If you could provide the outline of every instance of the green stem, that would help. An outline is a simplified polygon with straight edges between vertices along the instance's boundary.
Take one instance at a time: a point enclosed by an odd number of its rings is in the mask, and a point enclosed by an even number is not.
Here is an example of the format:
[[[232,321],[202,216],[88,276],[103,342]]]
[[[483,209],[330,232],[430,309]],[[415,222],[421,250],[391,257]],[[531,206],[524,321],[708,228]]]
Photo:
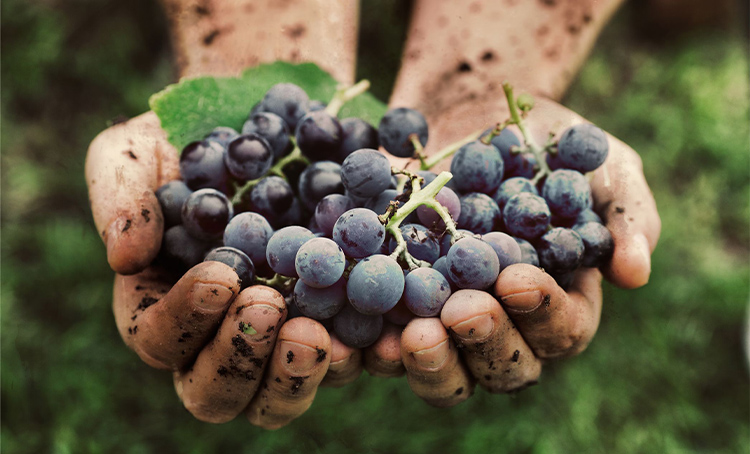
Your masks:
[[[294,278],[283,276],[279,274],[274,274],[273,278],[265,278],[258,276],[256,278],[256,284],[263,285],[276,288],[277,287],[281,287],[289,283],[290,280],[294,279]]]
[[[463,235],[457,231],[457,226],[455,222],[450,214],[446,208],[436,200],[432,199],[424,203],[424,205],[434,210],[441,218],[445,224],[446,230],[450,233],[452,237],[454,242],[461,238]]]
[[[540,167],[540,171],[532,178],[532,183],[536,184],[542,178],[550,173],[551,171],[543,154],[544,149],[537,144],[526,128],[526,126],[518,111],[513,92],[513,88],[509,83],[505,82],[503,87],[510,111],[511,121],[517,125],[522,135],[527,149],[533,153]]]
[[[489,145],[492,139],[497,136],[508,126],[513,123],[511,120],[507,120],[498,124],[486,135],[480,139],[485,145]]]
[[[425,163],[424,147],[423,146],[419,139],[419,136],[416,134],[412,134],[408,137],[414,148],[414,154],[413,156],[417,158],[420,162],[420,168],[424,169]]]
[[[462,139],[447,146],[432,156],[424,160],[420,170],[428,170],[447,158],[451,156],[463,146],[475,140],[480,137],[483,131],[477,131]]]
[[[332,116],[336,117],[345,103],[366,92],[370,87],[370,82],[367,80],[363,80],[350,87],[339,88],[336,92],[326,108],[326,112]]]

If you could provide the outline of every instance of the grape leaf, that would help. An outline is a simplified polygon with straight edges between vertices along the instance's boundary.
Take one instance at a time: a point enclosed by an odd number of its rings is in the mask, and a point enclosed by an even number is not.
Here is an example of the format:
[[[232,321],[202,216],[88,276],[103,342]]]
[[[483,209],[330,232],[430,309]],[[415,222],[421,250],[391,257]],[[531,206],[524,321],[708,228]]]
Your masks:
[[[179,150],[192,141],[199,140],[218,126],[227,126],[240,130],[251,109],[274,84],[285,82],[294,83],[304,89],[312,100],[330,101],[338,85],[335,79],[313,63],[293,64],[282,61],[245,70],[240,77],[201,77],[184,79],[151,96],[149,103],[151,108],[158,116],[170,142]],[[339,112],[339,118],[354,116],[359,117],[376,126],[386,111],[387,107],[368,92],[349,102]]]

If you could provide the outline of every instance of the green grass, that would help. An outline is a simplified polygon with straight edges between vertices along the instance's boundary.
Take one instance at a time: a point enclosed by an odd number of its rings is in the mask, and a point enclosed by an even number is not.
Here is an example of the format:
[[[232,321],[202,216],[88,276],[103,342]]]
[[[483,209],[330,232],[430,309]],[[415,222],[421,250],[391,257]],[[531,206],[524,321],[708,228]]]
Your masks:
[[[449,410],[433,410],[412,395],[405,380],[381,380],[364,375],[356,384],[340,390],[322,389],[309,412],[285,429],[267,433],[239,420],[218,427],[197,422],[179,405],[168,374],[148,369],[120,341],[111,315],[111,273],[88,210],[82,167],[87,144],[114,116],[135,115],[146,109],[148,96],[172,81],[163,26],[153,1],[123,2],[82,0],[53,9],[46,3],[9,0],[2,3],[2,277],[0,314],[2,318],[2,449],[9,453],[189,452],[320,453],[366,452],[661,453],[734,453],[750,451],[747,362],[743,347],[743,327],[748,299],[750,234],[747,58],[741,37],[730,33],[695,36],[660,47],[647,46],[632,37],[622,14],[607,31],[564,102],[639,150],[663,220],[663,235],[654,256],[651,284],[636,291],[624,291],[606,286],[602,322],[596,340],[582,356],[546,367],[540,385],[514,397],[478,392],[472,400]],[[399,53],[380,51],[360,65],[361,74],[374,80],[377,95],[385,97]],[[366,26],[369,42],[396,43],[404,30]],[[366,2],[374,23],[385,24],[403,8],[390,1],[381,10]]]

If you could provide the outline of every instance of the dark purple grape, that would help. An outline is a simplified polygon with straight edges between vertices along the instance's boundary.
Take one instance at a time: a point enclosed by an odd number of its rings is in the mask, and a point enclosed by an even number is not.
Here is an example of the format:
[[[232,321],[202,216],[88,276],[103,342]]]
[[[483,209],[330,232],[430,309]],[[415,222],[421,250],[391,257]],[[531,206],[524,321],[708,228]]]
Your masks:
[[[296,256],[299,249],[303,244],[316,237],[311,231],[301,226],[288,226],[273,233],[268,242],[266,248],[266,258],[269,265],[275,272],[284,276],[294,277],[298,277],[295,267]]]
[[[293,145],[290,138],[290,132],[286,124],[282,118],[275,114],[268,112],[263,112],[252,115],[244,124],[242,130],[242,134],[249,134],[254,133],[264,138],[269,144],[276,160],[290,153],[293,149]]]
[[[349,305],[346,305],[333,319],[334,332],[341,342],[350,347],[355,348],[364,348],[373,344],[379,338],[383,325],[383,315],[366,315],[362,314]]]
[[[229,173],[224,161],[225,153],[225,149],[216,141],[200,141],[192,142],[184,148],[180,157],[180,173],[187,186],[193,190],[208,188],[216,189],[226,193],[229,189],[230,180]]]
[[[261,177],[270,169],[273,162],[273,153],[267,141],[259,135],[253,133],[240,135],[229,143],[225,157],[225,163],[231,175],[240,181],[253,180]]]
[[[349,197],[339,194],[332,194],[323,198],[316,207],[314,215],[318,226],[324,235],[328,237],[332,236],[334,225],[342,214],[354,208],[354,203]]]
[[[249,257],[243,252],[238,249],[230,247],[220,247],[210,251],[206,256],[204,261],[215,261],[223,263],[231,267],[241,280],[241,288],[247,288],[252,284],[255,277],[255,268],[253,263]]]
[[[291,130],[295,129],[299,120],[308,113],[310,101],[308,96],[303,89],[296,85],[289,83],[280,83],[271,87],[262,100],[258,109],[259,112],[270,112],[275,114],[282,118]]]
[[[458,288],[451,280],[449,275],[447,257],[442,255],[433,265],[432,269],[439,271],[443,275],[450,286],[452,292],[456,291]]]
[[[495,251],[497,253],[500,265],[500,271],[509,266],[516,263],[521,263],[522,257],[522,252],[520,247],[514,238],[502,232],[491,232],[482,236],[482,240],[488,243]]]
[[[300,199],[308,210],[314,211],[317,204],[321,199],[327,195],[336,193],[343,194],[345,189],[341,181],[341,165],[328,161],[314,162],[306,168],[299,177],[299,189],[298,194]]]
[[[539,170],[540,167],[534,154],[530,152],[517,153],[517,164],[511,173],[506,170],[506,177],[521,177],[529,179],[533,178]]]
[[[342,278],[337,282],[329,287],[321,288],[311,287],[299,279],[295,285],[294,295],[296,306],[303,315],[316,320],[323,320],[331,318],[335,315],[347,304],[346,285],[346,280]]]
[[[204,138],[205,140],[218,142],[222,147],[226,148],[229,143],[240,134],[235,129],[228,127],[223,127],[221,126],[216,128]]]
[[[289,212],[295,200],[294,194],[290,185],[284,179],[277,176],[270,176],[262,179],[254,186],[250,193],[251,209],[264,217],[272,224]]]
[[[446,278],[437,270],[429,268],[418,268],[408,274],[405,278],[405,283],[403,299],[410,311],[419,316],[424,317],[430,317],[438,315],[451,294],[451,290],[450,285]]]
[[[355,309],[361,313],[369,315],[378,315],[386,313],[395,306],[401,297],[404,289],[404,277],[402,269],[395,260],[387,256],[376,254],[368,257],[357,263],[350,273],[347,285],[347,295],[350,302]]]
[[[488,145],[478,140],[461,147],[454,156],[450,168],[453,175],[454,187],[461,193],[477,192],[487,194],[493,194],[502,182],[504,170],[503,160],[499,151],[494,145]]]
[[[385,228],[378,218],[377,213],[365,208],[354,208],[342,214],[335,223],[332,234],[333,240],[340,246],[347,256],[355,258],[363,258],[379,251],[384,242],[385,236]]]
[[[460,198],[460,216],[457,223],[459,228],[469,230],[475,233],[484,234],[497,229],[502,225],[502,219],[500,210],[494,200],[490,197],[482,193],[470,193]]]
[[[587,208],[590,195],[590,187],[584,176],[580,173],[573,170],[561,169],[552,172],[545,180],[542,190],[542,195],[546,202],[552,214],[562,218],[570,219],[574,219],[583,211]]]
[[[197,239],[190,235],[182,225],[177,225],[166,230],[163,237],[161,254],[166,258],[168,264],[178,269],[188,269],[200,263],[210,248],[211,244]]]
[[[453,244],[447,255],[447,263],[450,280],[456,284],[459,288],[483,290],[494,284],[500,272],[498,256],[494,249],[487,242],[471,237],[465,237]]]
[[[407,250],[415,259],[426,261],[432,264],[440,257],[440,244],[431,232],[425,227],[419,224],[407,224],[400,227],[400,230],[407,245]],[[396,239],[392,238],[389,244],[389,249],[391,253],[396,249],[397,245]]]
[[[505,168],[505,175],[511,175],[519,167],[521,159],[520,157],[520,153],[511,151],[513,147],[520,148],[521,144],[518,138],[514,132],[506,128],[501,131],[499,135],[495,136],[491,141],[491,144],[495,146],[500,152]],[[491,129],[487,129],[482,135],[483,137],[490,133]]]
[[[175,225],[181,224],[182,207],[192,192],[182,180],[174,180],[163,185],[158,189],[155,194],[160,205],[164,219],[165,229]]]
[[[459,198],[451,188],[442,187],[434,199],[447,209],[454,221],[460,219],[461,209],[461,202]],[[429,228],[441,231],[445,229],[445,224],[436,211],[426,206],[422,205],[417,208],[416,212],[421,223]]]
[[[341,144],[343,132],[340,124],[337,118],[327,113],[325,110],[310,112],[299,121],[295,131],[296,142],[303,155],[313,161],[336,160],[338,157],[339,148]]]
[[[366,202],[365,207],[373,211],[379,215],[384,214],[391,202],[395,200],[399,193],[394,189],[387,189],[376,196],[371,198]]]
[[[544,199],[531,193],[522,192],[510,198],[507,203],[503,211],[503,216],[505,227],[510,234],[521,238],[529,240],[537,238],[545,232],[550,224],[550,211]]]
[[[359,118],[345,118],[340,121],[342,129],[342,140],[339,149],[337,162],[342,162],[352,153],[357,150],[364,149],[373,149],[377,150],[379,147],[378,132],[374,127],[365,121]]]
[[[584,248],[584,244],[579,234],[570,229],[557,227],[544,234],[540,239],[536,247],[538,254],[541,267],[551,274],[559,274],[573,271],[580,265],[583,258]]]
[[[564,131],[558,143],[557,152],[557,157],[564,167],[564,168],[576,170],[582,173],[593,171],[602,165],[607,158],[609,147],[606,134],[599,128],[591,124],[580,124],[571,127]]]
[[[419,112],[413,109],[405,108],[396,108],[388,111],[381,120],[378,129],[378,135],[380,143],[388,152],[397,157],[413,157],[415,149],[409,138],[411,134],[416,134],[420,143],[425,146],[428,140],[428,125],[423,115]]]
[[[584,254],[581,265],[585,267],[600,267],[608,262],[612,257],[614,250],[614,242],[610,232],[606,227],[599,223],[595,222],[588,222],[573,226],[573,230],[578,233],[582,240],[584,245]]]
[[[256,213],[247,212],[245,213],[240,213],[231,220],[224,231],[224,245],[236,248],[246,253],[251,259],[258,269],[266,264],[266,248],[269,240],[273,234],[273,230],[265,218],[261,215]]]
[[[596,222],[600,224],[603,224],[601,217],[591,209],[586,209],[578,215],[574,224],[580,224],[588,222]]]
[[[295,258],[295,268],[301,280],[311,287],[322,288],[330,286],[337,282],[342,276],[346,266],[346,261],[344,253],[338,245],[332,240],[325,238],[316,238],[309,240],[300,247]]]
[[[222,193],[214,189],[201,189],[191,194],[185,202],[182,209],[182,223],[189,234],[198,239],[205,241],[215,240],[221,238],[225,228],[234,215],[232,205],[228,198]]]
[[[440,239],[441,251],[441,256],[445,256],[448,252],[453,243],[451,234],[446,231]],[[460,232],[465,237],[473,237],[481,240],[481,235],[465,229],[458,229],[459,234]]]
[[[384,155],[373,149],[360,149],[350,154],[344,161],[341,168],[341,178],[344,185],[347,190],[356,196],[361,197],[373,197],[381,193],[390,186],[392,179],[390,162]]]
[[[519,263],[524,263],[528,264],[539,267],[540,265],[537,252],[533,245],[529,242],[521,238],[514,237],[520,248],[522,253],[521,259]]]
[[[534,185],[529,179],[521,177],[512,177],[502,182],[500,186],[492,197],[495,201],[500,209],[503,210],[508,200],[515,195],[522,192],[526,192],[538,195],[538,191]]]

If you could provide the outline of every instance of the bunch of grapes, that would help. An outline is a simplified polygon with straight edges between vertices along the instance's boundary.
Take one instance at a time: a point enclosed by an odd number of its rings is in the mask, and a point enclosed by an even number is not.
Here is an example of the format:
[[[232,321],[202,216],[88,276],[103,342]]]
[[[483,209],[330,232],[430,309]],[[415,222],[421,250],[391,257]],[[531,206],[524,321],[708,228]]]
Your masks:
[[[377,129],[360,118],[336,118],[341,105],[367,88],[365,82],[339,91],[328,105],[310,99],[303,89],[293,84],[275,84],[252,109],[241,131],[219,126],[202,140],[187,144],[180,157],[181,180],[169,182],[156,192],[164,213],[165,230],[160,260],[179,272],[208,260],[224,262],[235,270],[245,287],[256,284],[272,285],[286,297],[291,316],[305,316],[319,321],[349,346],[361,348],[372,344],[379,337],[384,319],[403,326],[412,318],[437,316],[452,292],[462,289],[490,290],[502,269],[519,262],[541,266],[565,288],[578,267],[601,267],[612,257],[613,240],[592,207],[591,189],[585,175],[603,164],[608,152],[607,136],[597,127],[585,123],[565,130],[558,140],[539,146],[527,135],[524,120],[534,101],[525,95],[514,98],[510,86],[505,86],[511,116],[508,120],[425,158],[423,149],[428,140],[428,126],[423,116],[414,109],[398,108],[386,112]],[[410,157],[420,170],[394,169],[380,148],[397,157]],[[435,174],[428,169],[452,155],[451,171]],[[508,127],[515,124],[523,135],[523,142]]]

